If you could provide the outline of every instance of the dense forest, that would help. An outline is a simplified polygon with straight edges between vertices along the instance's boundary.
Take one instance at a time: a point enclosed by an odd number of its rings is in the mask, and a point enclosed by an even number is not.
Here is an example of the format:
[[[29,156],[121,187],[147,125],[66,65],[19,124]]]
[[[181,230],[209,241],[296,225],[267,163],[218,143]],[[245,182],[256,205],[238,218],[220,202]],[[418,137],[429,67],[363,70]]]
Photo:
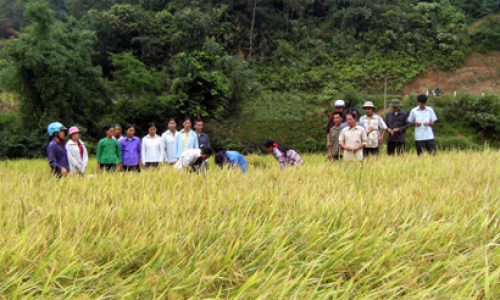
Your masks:
[[[452,70],[460,66],[469,53],[500,50],[500,23],[495,16],[500,10],[500,0],[440,0],[432,1],[398,0],[371,1],[365,0],[142,0],[138,1],[102,0],[62,0],[40,1],[0,0],[0,88],[15,94],[22,106],[16,118],[3,116],[0,120],[3,132],[1,142],[13,147],[4,151],[0,156],[37,156],[43,148],[40,138],[48,122],[59,120],[65,124],[82,126],[91,141],[99,137],[101,125],[114,122],[133,123],[142,129],[149,121],[156,121],[161,127],[168,116],[180,117],[186,115],[213,121],[207,129],[213,133],[216,145],[235,148],[247,152],[258,147],[259,140],[270,132],[281,131],[281,135],[272,137],[284,139],[301,149],[314,151],[324,147],[321,135],[325,120],[323,115],[336,97],[343,97],[353,106],[373,95],[382,93],[386,77],[390,93],[398,93],[402,87],[431,66],[439,70]],[[500,135],[500,124],[495,116],[500,110],[495,99],[479,106],[469,94],[449,100],[466,114],[487,114],[488,129],[476,127],[474,139],[482,142]],[[473,32],[469,31],[470,24],[482,17],[485,21]],[[289,141],[286,137],[301,128],[306,130]],[[475,105],[485,111],[469,111]],[[268,131],[255,129],[263,125]]]

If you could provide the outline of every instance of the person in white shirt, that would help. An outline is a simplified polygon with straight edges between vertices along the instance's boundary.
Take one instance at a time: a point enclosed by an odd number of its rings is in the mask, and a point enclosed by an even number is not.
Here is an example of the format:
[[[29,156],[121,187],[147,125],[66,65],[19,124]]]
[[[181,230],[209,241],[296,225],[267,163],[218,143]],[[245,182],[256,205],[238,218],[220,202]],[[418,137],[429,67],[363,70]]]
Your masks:
[[[113,139],[115,139],[119,141],[123,139],[124,137],[122,135],[122,126],[119,124],[117,123],[112,126],[115,128],[115,134],[113,135]]]
[[[176,140],[176,136],[178,133],[176,129],[177,128],[177,124],[174,118],[169,118],[167,121],[168,126],[168,130],[163,133],[162,136],[163,142],[165,147],[164,154],[165,154],[164,158],[164,162],[168,164],[172,165],[177,161],[176,154],[177,149]]]
[[[165,149],[162,138],[156,134],[157,129],[154,123],[150,123],[148,126],[148,130],[149,134],[145,136],[142,140],[142,145],[141,156],[142,162],[146,168],[153,167],[158,167],[163,160],[165,156],[164,151]]]
[[[346,117],[349,127],[341,131],[339,139],[339,146],[344,150],[343,155],[344,160],[349,161],[363,161],[363,149],[367,144],[367,134],[365,129],[359,125],[356,124],[356,115],[353,113],[348,113]]]
[[[88,161],[88,152],[83,143],[79,138],[82,133],[76,126],[70,128],[68,132],[71,139],[66,143],[66,147],[68,159],[70,167],[70,172],[84,174]]]
[[[363,150],[364,156],[377,155],[379,154],[379,147],[383,145],[383,141],[385,133],[388,128],[381,116],[374,114],[375,106],[372,101],[366,101],[362,108],[366,111],[366,115],[361,117],[360,121],[366,129],[367,135],[367,145]]]
[[[212,149],[206,146],[201,149],[192,149],[184,150],[178,160],[174,166],[180,172],[186,170],[198,173],[205,172],[206,170],[206,164],[203,162],[209,159],[212,154]]]
[[[418,106],[412,109],[408,121],[411,126],[415,126],[415,140],[417,152],[419,156],[425,151],[432,155],[436,155],[437,151],[434,134],[432,129],[438,120],[437,116],[434,110],[430,107],[426,105],[428,99],[426,95],[418,95],[417,100]]]

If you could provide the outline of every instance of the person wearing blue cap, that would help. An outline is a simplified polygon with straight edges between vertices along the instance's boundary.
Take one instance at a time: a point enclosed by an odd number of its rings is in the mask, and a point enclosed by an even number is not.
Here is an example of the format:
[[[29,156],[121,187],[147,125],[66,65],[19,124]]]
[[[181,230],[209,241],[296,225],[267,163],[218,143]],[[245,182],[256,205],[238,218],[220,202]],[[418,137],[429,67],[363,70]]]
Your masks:
[[[50,137],[50,141],[47,147],[47,155],[49,164],[51,168],[51,172],[55,174],[59,178],[68,176],[70,169],[64,138],[65,138],[65,130],[67,130],[64,125],[58,122],[54,122],[48,125],[47,131]]]

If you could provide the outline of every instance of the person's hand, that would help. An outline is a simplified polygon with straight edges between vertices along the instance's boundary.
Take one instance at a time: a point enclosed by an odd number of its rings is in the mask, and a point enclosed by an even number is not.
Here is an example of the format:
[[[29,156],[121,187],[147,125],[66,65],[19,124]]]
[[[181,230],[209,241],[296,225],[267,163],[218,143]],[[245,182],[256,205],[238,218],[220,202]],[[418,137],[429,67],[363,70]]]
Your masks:
[[[368,128],[367,133],[369,133],[373,132],[373,127],[369,127],[371,128]]]
[[[394,131],[393,129],[388,129],[389,134],[391,135],[395,132]]]
[[[62,167],[61,170],[62,176],[66,177],[67,175],[68,177],[68,172],[66,168]]]
[[[395,132],[393,133],[400,132],[400,129],[399,128],[396,128],[392,131]]]
[[[142,168],[145,168],[146,164],[145,163],[141,163],[143,164],[140,164]]]
[[[423,123],[425,126],[429,126],[429,122],[425,122]]]
[[[330,154],[329,153],[327,157],[329,161],[330,160],[332,159],[332,155]]]
[[[379,138],[378,143],[378,145],[382,145],[383,143],[383,139],[381,138]]]
[[[121,171],[119,172],[123,171],[123,165],[121,162],[118,166],[118,171]]]
[[[417,122],[415,123],[417,127],[423,126],[422,125],[422,123],[421,122]]]

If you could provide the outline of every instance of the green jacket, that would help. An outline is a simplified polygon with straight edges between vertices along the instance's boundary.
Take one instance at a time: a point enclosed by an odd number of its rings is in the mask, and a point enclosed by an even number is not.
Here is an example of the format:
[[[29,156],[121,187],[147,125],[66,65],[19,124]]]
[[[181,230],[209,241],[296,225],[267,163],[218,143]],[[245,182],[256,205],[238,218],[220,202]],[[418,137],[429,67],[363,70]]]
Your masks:
[[[118,141],[114,139],[109,139],[105,138],[99,141],[97,152],[97,161],[102,164],[117,164],[122,162],[120,145]]]

